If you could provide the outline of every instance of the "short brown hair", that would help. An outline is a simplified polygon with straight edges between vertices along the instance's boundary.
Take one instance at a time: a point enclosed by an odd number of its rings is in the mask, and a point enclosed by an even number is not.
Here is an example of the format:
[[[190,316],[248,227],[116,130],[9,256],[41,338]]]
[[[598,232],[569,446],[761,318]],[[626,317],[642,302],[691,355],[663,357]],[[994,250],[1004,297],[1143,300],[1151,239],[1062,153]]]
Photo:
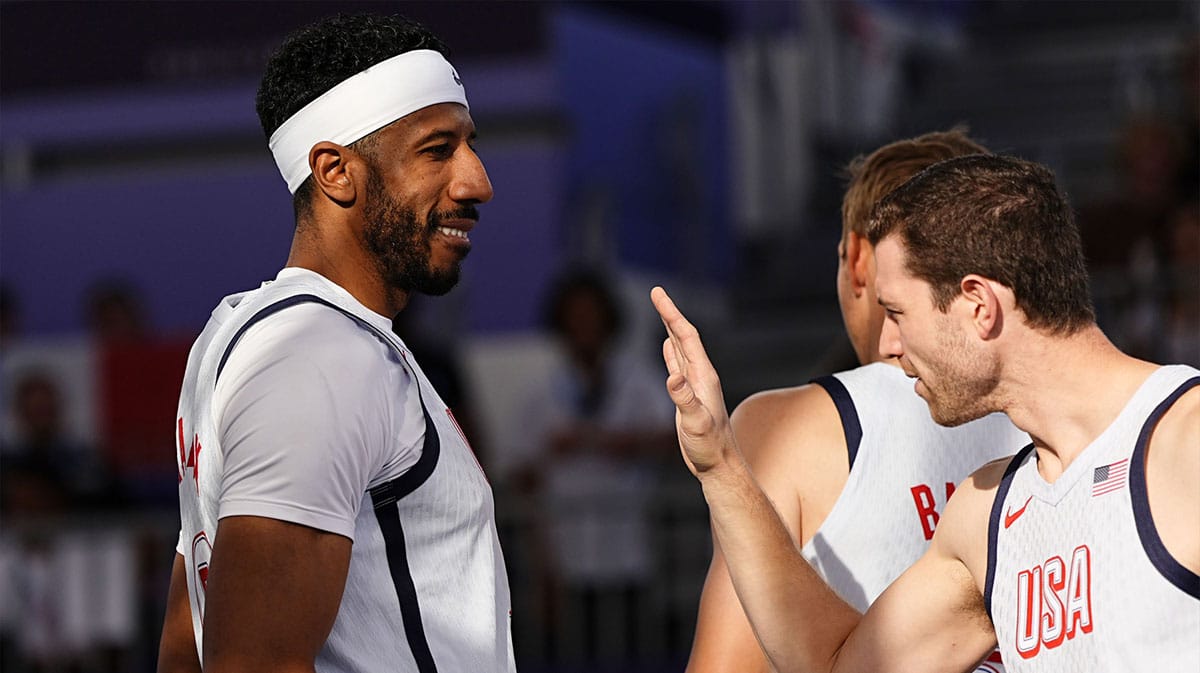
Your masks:
[[[967,136],[967,127],[957,126],[947,131],[933,132],[888,144],[865,156],[860,154],[848,164],[844,171],[849,180],[842,204],[842,239],[850,231],[865,236],[868,219],[873,208],[881,199],[913,176],[934,163],[959,156],[988,153],[987,149]]]
[[[995,155],[975,155],[946,160],[929,167],[884,198],[874,211],[867,226],[867,239],[876,246],[886,236],[898,235],[906,248],[906,268],[915,276],[931,284],[934,304],[944,312],[959,293],[961,279],[972,272],[996,281],[1011,289],[1030,326],[1054,333],[1070,334],[1095,322],[1081,240],[1072,209],[1049,168],[1019,158]]]

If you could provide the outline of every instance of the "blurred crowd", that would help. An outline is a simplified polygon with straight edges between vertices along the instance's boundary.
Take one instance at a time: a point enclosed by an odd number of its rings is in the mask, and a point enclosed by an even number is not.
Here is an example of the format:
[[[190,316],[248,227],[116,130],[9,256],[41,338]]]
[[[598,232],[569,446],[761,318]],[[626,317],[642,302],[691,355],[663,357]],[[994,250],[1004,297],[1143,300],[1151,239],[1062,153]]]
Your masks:
[[[1111,152],[1118,181],[1112,193],[1095,203],[1081,204],[1078,217],[1093,278],[1093,288],[1100,324],[1114,341],[1128,353],[1154,361],[1200,365],[1200,43],[1193,39],[1184,50],[1185,60],[1180,77],[1178,110],[1142,111],[1130,117]]]
[[[463,427],[497,492],[497,513],[513,591],[515,648],[522,670],[616,670],[622,662],[674,662],[686,658],[699,590],[709,558],[704,503],[679,460],[674,438],[673,407],[663,392],[662,366],[647,335],[625,329],[630,306],[620,290],[620,269],[571,265],[546,289],[536,371],[518,371],[484,387],[456,341],[431,337],[408,310],[394,324]],[[174,423],[179,386],[193,334],[162,334],[144,305],[139,288],[118,277],[98,280],[79,307],[85,333],[46,338],[21,331],[22,298],[0,283],[0,387],[4,419],[0,434],[0,670],[41,672],[153,670],[169,572],[178,528]],[[1132,115],[1111,150],[1118,182],[1105,197],[1077,204],[1100,323],[1119,348],[1153,361],[1200,365],[1200,94],[1199,48],[1190,48],[1181,109]],[[517,440],[490,435],[481,398],[498,396],[516,418]],[[759,353],[759,367],[771,368],[772,353]]]

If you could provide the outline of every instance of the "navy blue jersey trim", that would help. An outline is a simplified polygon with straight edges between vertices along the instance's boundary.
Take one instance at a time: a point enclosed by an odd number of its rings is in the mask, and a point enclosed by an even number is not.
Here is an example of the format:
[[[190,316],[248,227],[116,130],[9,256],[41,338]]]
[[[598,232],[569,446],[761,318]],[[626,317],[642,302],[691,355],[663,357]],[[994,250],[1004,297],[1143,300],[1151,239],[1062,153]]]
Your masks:
[[[852,470],[862,439],[862,429],[854,402],[844,384],[834,376],[828,375],[814,379],[810,382],[821,387],[829,394],[833,401],[840,417],[846,440],[849,466]]]
[[[422,400],[421,405],[424,416],[426,428],[422,452],[417,462],[400,476],[392,480],[369,489],[373,504],[378,509],[394,502],[413,492],[431,476],[438,463],[440,452],[440,440],[436,426]]]
[[[413,577],[408,562],[404,534],[397,501],[413,491],[428,479],[437,464],[440,448],[439,436],[426,408],[421,402],[426,424],[426,433],[421,456],[415,465],[399,477],[369,490],[374,511],[384,539],[389,568],[399,604],[406,638],[420,673],[433,673],[437,671],[423,626],[422,615]]]
[[[1177,561],[1165,547],[1154,524],[1149,504],[1145,470],[1146,451],[1151,435],[1164,414],[1183,394],[1200,384],[1200,377],[1193,377],[1180,385],[1152,411],[1142,428],[1130,459],[1129,482],[1133,512],[1137,529],[1143,548],[1152,564],[1172,584],[1192,597],[1200,598],[1200,575],[1193,573]]]
[[[997,557],[997,547],[1000,523],[1004,505],[1014,476],[1018,468],[1022,465],[1026,458],[1034,449],[1034,445],[1030,443],[1013,457],[1005,470],[997,490],[989,518],[988,533],[988,548],[987,565],[984,588],[984,599],[985,607],[990,619],[994,619],[992,611],[992,597]]]
[[[375,500],[374,489],[372,495],[375,506],[374,511],[384,539],[389,568],[399,603],[405,636],[419,673],[436,673],[437,667],[432,655],[424,629],[419,602],[412,574],[408,562],[403,528],[398,509],[394,499],[388,499],[384,505]]]
[[[331,307],[361,323],[360,319],[347,313],[331,303],[315,295],[307,294],[301,294],[288,297],[267,306],[261,309],[247,320],[236,332],[223,353],[214,378],[214,387],[222,372],[224,367],[234,348],[247,331],[254,325],[269,316],[282,310],[299,304],[311,302],[322,304]]]

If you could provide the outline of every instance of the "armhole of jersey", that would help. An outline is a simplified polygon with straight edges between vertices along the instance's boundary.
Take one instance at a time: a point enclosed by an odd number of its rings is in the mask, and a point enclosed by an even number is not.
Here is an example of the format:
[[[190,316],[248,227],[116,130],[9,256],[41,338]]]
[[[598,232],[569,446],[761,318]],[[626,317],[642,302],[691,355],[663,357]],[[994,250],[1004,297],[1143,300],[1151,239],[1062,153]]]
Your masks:
[[[1172,405],[1187,391],[1200,384],[1200,377],[1193,377],[1183,383],[1158,405],[1149,416],[1142,428],[1130,459],[1129,484],[1133,512],[1136,526],[1142,546],[1150,561],[1166,580],[1192,597],[1200,598],[1200,576],[1192,572],[1177,561],[1165,547],[1156,529],[1149,506],[1145,467],[1146,451],[1150,437],[1161,418]]]
[[[834,376],[828,375],[811,380],[810,382],[823,388],[831,397],[839,414],[845,437],[848,456],[848,466],[852,471],[862,439],[862,429],[854,402],[844,384]]]
[[[987,564],[984,588],[984,599],[985,607],[990,619],[994,620],[992,612],[992,595],[996,565],[998,536],[1001,516],[1003,508],[1014,474],[1029,454],[1034,449],[1034,445],[1030,443],[1013,457],[1006,468],[996,492],[989,519],[988,530],[988,539]]]
[[[418,400],[424,416],[426,432],[421,456],[411,468],[397,478],[368,490],[376,510],[393,502],[416,489],[429,478],[437,464],[440,451],[440,442],[436,428],[421,395],[419,380],[414,371],[409,373],[417,383]],[[304,303],[317,303],[335,310],[371,332],[399,353],[401,362],[406,362],[406,357],[380,329],[353,314],[318,296],[310,294],[301,294],[284,298],[259,310],[240,327],[231,340],[220,360],[215,378],[219,380],[221,372],[236,345],[248,329],[265,318],[286,308]]]
[[[341,312],[346,313],[332,304],[314,295],[308,294],[301,294],[288,297],[267,306],[261,309],[247,320],[236,332],[223,353],[218,365],[214,379],[214,388],[233,350],[245,333],[254,325],[269,316],[291,306],[309,302],[323,304]]]

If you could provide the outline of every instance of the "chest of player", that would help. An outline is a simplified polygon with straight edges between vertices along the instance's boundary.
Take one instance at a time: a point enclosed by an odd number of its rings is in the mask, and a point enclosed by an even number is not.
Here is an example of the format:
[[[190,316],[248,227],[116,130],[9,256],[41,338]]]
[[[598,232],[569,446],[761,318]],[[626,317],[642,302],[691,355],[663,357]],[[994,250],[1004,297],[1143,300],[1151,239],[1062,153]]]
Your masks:
[[[1182,661],[1198,661],[1200,646],[1193,635],[1200,631],[1200,600],[1187,594],[1154,562],[1145,527],[1153,525],[1136,505],[1145,490],[1135,483],[1131,489],[1130,455],[1124,458],[1102,460],[1076,472],[1074,484],[1056,484],[1064,494],[1054,502],[1038,492],[1033,472],[1019,471],[993,524],[997,534],[993,550],[994,572],[989,606],[1008,671],[1111,670],[1170,670]],[[1151,659],[1162,656],[1162,665],[1151,665]]]

